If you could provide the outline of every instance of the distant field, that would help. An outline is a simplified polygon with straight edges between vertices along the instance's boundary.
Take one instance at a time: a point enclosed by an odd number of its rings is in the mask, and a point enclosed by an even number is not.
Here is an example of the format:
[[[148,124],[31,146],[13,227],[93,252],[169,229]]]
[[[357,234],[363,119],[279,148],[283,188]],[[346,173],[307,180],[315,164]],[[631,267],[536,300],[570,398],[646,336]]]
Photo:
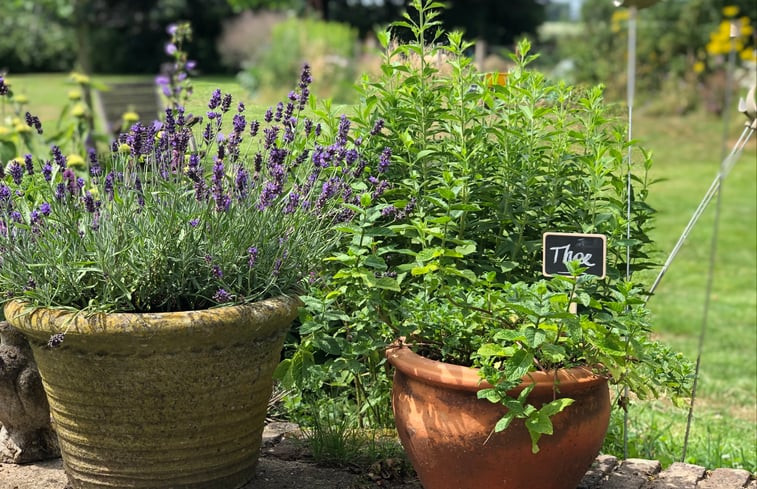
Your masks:
[[[757,471],[757,249],[757,136],[751,142],[723,186],[723,198],[712,299],[704,342],[699,389],[688,461],[710,467],[731,466]],[[652,234],[658,244],[660,261],[664,260],[717,173],[722,155],[721,143],[722,121],[709,115],[697,114],[684,117],[636,117],[634,136],[655,155],[652,177],[666,179],[652,188],[650,203],[659,210],[657,228]],[[649,304],[654,316],[656,334],[695,360],[703,309],[715,205],[714,200],[688,240]],[[680,456],[686,413],[663,402],[632,406],[631,413],[632,455],[674,461]],[[73,86],[66,84],[67,75],[10,76],[15,92],[26,94],[30,100],[29,109],[46,121],[55,119]],[[264,110],[265,105],[248,94],[230,77],[202,77],[194,80],[196,98],[187,110],[201,114],[205,112],[205,103],[215,88],[232,93],[236,101],[243,100],[254,113]],[[732,115],[729,148],[743,127],[740,113]],[[95,77],[104,83],[133,77]],[[618,451],[612,435],[607,448]],[[286,95],[288,85],[282,85],[282,96]]]

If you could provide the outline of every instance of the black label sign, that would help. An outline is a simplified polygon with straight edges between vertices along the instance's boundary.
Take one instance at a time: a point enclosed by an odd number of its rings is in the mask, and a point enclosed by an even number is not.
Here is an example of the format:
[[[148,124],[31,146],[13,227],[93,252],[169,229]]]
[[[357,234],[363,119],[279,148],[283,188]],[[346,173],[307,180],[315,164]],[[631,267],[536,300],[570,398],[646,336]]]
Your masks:
[[[594,275],[600,278],[604,278],[606,274],[606,236],[599,234],[557,233],[543,233],[543,272],[544,276],[563,275],[570,275],[565,264],[567,262],[578,260],[582,267],[586,267],[586,274]]]

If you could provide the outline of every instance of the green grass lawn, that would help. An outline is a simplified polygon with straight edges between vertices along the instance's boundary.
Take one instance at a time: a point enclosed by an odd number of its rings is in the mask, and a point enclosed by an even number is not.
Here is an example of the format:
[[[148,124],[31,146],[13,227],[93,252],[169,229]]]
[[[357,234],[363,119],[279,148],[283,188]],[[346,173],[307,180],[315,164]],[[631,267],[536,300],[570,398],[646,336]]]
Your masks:
[[[701,374],[687,461],[710,467],[743,467],[757,472],[757,267],[757,140],[755,136],[723,185],[723,196],[713,289],[701,363]],[[663,261],[674,245],[696,207],[717,174],[721,158],[722,121],[711,116],[699,114],[685,117],[636,117],[634,135],[654,156],[653,178],[665,179],[652,188],[650,203],[659,210],[657,228],[652,235],[659,247],[659,260]],[[715,204],[713,200],[649,303],[653,313],[656,334],[692,359],[696,359],[699,334],[702,323]],[[630,456],[658,458],[667,463],[680,459],[687,413],[664,401],[633,404],[630,415]],[[67,75],[20,75],[10,77],[15,93],[25,93],[31,101],[28,109],[46,121],[54,120],[74,86],[66,83]],[[242,100],[255,113],[261,112],[267,104],[251,97],[230,77],[202,77],[194,80],[195,96],[187,111],[204,115],[207,100],[215,88],[232,93],[236,102]],[[615,417],[606,448],[622,455],[618,439],[619,419]],[[729,148],[743,128],[740,114],[733,114]],[[128,77],[102,76],[94,79],[107,83]],[[282,85],[282,97],[288,92],[288,85]]]
[[[707,466],[740,466],[757,472],[757,357],[757,187],[756,160],[757,136],[753,138],[722,186],[722,201],[710,307],[706,325],[695,414],[687,460]],[[652,234],[660,250],[660,258],[664,260],[672,249],[697,206],[716,176],[722,159],[722,122],[710,116],[697,115],[692,117],[638,118],[634,121],[635,135],[656,156],[652,176],[664,180],[653,187],[649,203],[659,210],[656,231]],[[692,359],[696,359],[699,336],[702,325],[716,203],[714,198],[649,302],[658,335]],[[645,447],[637,456],[678,459],[685,429],[685,412],[659,403],[640,406],[631,413],[632,431],[636,431],[638,447]],[[741,114],[734,114],[728,145],[729,151],[743,128]]]

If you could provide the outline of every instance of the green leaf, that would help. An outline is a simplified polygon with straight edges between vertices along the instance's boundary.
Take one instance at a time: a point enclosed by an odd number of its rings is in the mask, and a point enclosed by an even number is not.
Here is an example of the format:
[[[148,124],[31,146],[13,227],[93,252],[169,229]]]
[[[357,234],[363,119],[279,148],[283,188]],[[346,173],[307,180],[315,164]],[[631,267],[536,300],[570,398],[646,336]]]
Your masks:
[[[436,248],[428,248],[424,249],[417,253],[416,258],[420,262],[426,262],[443,255],[446,249],[442,248],[434,247]]]
[[[506,356],[506,350],[503,346],[493,343],[485,343],[478,348],[477,354],[483,358],[496,357],[501,357]]]
[[[362,262],[364,266],[381,270],[385,270],[387,267],[387,265],[383,258],[375,255],[369,255],[364,258],[363,262]]]

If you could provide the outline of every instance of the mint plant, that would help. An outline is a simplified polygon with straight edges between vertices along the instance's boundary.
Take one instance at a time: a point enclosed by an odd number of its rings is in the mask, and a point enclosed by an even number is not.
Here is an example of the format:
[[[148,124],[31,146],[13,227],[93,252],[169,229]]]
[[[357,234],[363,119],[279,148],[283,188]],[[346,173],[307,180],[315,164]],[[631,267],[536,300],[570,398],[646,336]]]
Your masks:
[[[653,245],[649,237],[654,211],[646,202],[651,183],[646,174],[652,162],[645,152],[632,168],[632,196],[626,195],[626,148],[625,132],[602,97],[602,87],[582,88],[551,80],[528,66],[535,59],[526,40],[519,43],[504,85],[487,83],[492,77],[478,71],[466,53],[472,48],[459,32],[443,33],[437,22],[440,4],[424,0],[410,3],[415,12],[378,35],[384,52],[381,75],[377,79],[363,78],[355,118],[359,131],[374,138],[362,148],[377,154],[390,147],[392,165],[386,173],[390,186],[348,226],[340,251],[327,259],[328,268],[309,289],[300,330],[278,372],[280,379],[317,397],[319,392],[341,399],[358,423],[384,424],[389,417],[389,383],[380,352],[400,336],[427,357],[477,368],[495,388],[481,392],[483,397],[510,407],[509,415],[494,428],[503,429],[514,418],[526,418],[536,448],[539,436],[549,432],[549,417],[567,406],[563,404],[538,409],[506,392],[529,371],[601,364],[600,372],[642,397],[655,394],[657,386],[685,395],[690,364],[651,339],[643,301],[644,287],[626,278],[628,248],[634,273],[656,265],[648,258]],[[544,280],[541,274],[541,235],[545,232],[604,233],[608,243],[608,277],[602,281],[575,275]],[[393,42],[393,29],[409,30],[413,40],[403,45]],[[566,312],[572,299],[582,304],[578,316]],[[626,216],[627,199],[631,198],[631,215]],[[655,363],[666,357],[665,369]]]

